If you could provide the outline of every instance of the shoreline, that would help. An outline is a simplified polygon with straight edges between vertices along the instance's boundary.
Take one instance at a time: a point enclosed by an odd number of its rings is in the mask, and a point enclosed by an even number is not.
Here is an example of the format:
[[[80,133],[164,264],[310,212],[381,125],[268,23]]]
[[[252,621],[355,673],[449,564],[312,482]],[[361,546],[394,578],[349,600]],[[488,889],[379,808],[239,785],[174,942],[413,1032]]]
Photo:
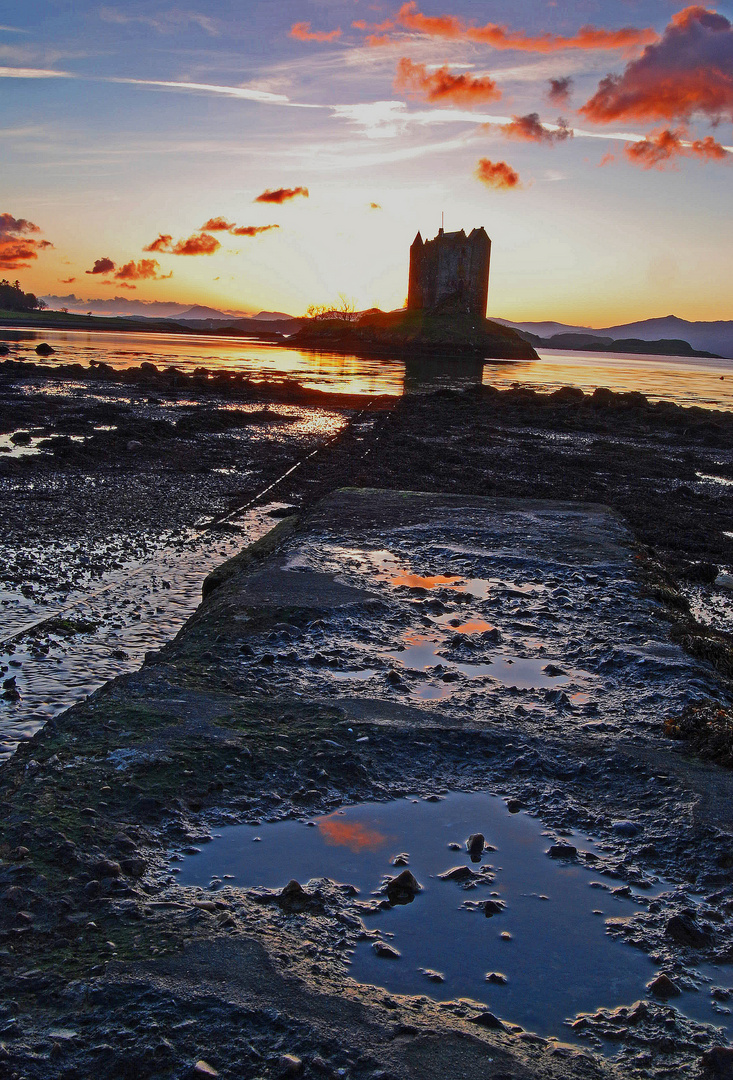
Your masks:
[[[307,883],[304,907],[224,885],[198,892],[175,885],[175,859],[229,823],[303,817],[355,802],[489,789],[530,809],[559,839],[570,831],[606,840],[613,887],[661,874],[675,890],[617,930],[684,985],[689,966],[733,950],[733,875],[725,857],[732,829],[733,773],[702,760],[709,753],[724,761],[731,744],[694,741],[712,723],[726,736],[733,682],[732,636],[694,623],[689,599],[714,593],[710,575],[733,562],[726,486],[697,478],[698,471],[733,478],[733,415],[648,401],[641,395],[567,389],[549,394],[478,387],[385,400],[308,463],[278,493],[298,511],[213,573],[203,602],[179,634],[136,671],[118,678],[49,723],[0,768],[1,959],[6,997],[19,1003],[4,1043],[9,1066],[36,1080],[70,1069],[115,1069],[123,1059],[148,1076],[184,1075],[201,1059],[232,1080],[245,1068],[269,1078],[279,1075],[283,1053],[299,1058],[305,1072],[336,1076],[342,1067],[361,1080],[386,1071],[442,1079],[447,1071],[492,1076],[489,1058],[528,1078],[651,1076],[663,1080],[699,1063],[725,1040],[678,1013],[670,1027],[669,1009],[640,988],[645,1005],[630,1027],[628,1010],[599,1009],[573,1030],[573,1046],[516,1030],[497,1002],[441,1007],[428,987],[418,999],[351,982],[344,957],[377,928],[337,885]],[[331,670],[358,668],[361,646],[348,626],[367,626],[388,656],[416,616],[438,635],[448,614],[472,621],[477,596],[438,592],[412,587],[388,591],[374,570],[350,565],[355,553],[381,547],[414,554],[416,573],[444,573],[447,555],[451,572],[501,581],[484,615],[526,660],[530,642],[551,635],[549,654],[564,669],[590,670],[605,689],[587,703],[535,698],[495,688],[478,695],[492,717],[473,720],[458,683],[427,675],[459,697],[436,707],[410,696],[417,677],[390,660],[402,683],[372,683],[370,692],[327,692]],[[180,389],[190,409],[194,382],[183,381],[145,409],[132,434],[143,446],[128,456],[114,432],[97,432],[98,446],[16,460],[7,476],[21,481],[122,473],[130,487],[162,468],[161,450],[183,464],[180,438],[192,439],[200,459],[213,453],[228,399],[265,403],[272,387],[225,379],[219,396],[201,392],[198,415],[162,441],[152,438]],[[527,520],[505,543],[455,533],[457,523],[480,513],[474,522]],[[668,938],[664,927],[689,907],[708,944],[696,949]],[[554,514],[589,524],[557,533],[578,564],[552,563]],[[442,646],[451,663],[474,665],[482,657],[462,641]],[[302,388],[289,384],[293,408],[318,410],[332,394],[299,399]],[[95,386],[131,396],[138,386],[103,374]],[[92,401],[73,421],[79,434],[98,421]],[[584,650],[605,619],[608,627],[595,659]],[[425,529],[437,556],[404,541]],[[633,820],[642,827],[634,837],[614,833],[613,822]],[[63,413],[48,395],[48,423],[61,425]],[[81,1015],[74,996],[80,984],[88,988]],[[704,699],[712,703],[695,716],[684,709]],[[531,538],[538,513],[550,530]],[[18,542],[29,508],[18,505]],[[327,554],[341,539],[350,556]],[[317,561],[290,572],[292,558]],[[599,554],[581,554],[595,535]],[[534,580],[546,591],[514,590]],[[63,526],[71,502],[54,511]]]

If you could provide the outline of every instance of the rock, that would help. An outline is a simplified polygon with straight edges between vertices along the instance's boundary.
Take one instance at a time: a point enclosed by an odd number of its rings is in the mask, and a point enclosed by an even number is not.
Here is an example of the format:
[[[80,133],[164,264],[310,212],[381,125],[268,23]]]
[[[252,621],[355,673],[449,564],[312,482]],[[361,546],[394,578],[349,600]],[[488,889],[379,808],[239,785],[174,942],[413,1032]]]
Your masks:
[[[577,857],[577,850],[575,846],[562,842],[551,846],[548,852],[550,857],[555,858],[571,859]]]
[[[278,1061],[278,1069],[280,1077],[289,1077],[299,1075],[303,1070],[303,1063],[301,1059],[294,1055],[288,1054],[282,1054]]]
[[[665,936],[682,945],[692,948],[702,948],[710,943],[710,935],[699,927],[692,916],[688,914],[680,914],[670,917],[665,928]]]
[[[219,1076],[219,1072],[215,1069],[207,1062],[202,1059],[197,1061],[194,1067],[193,1072],[195,1076],[203,1076],[212,1078]]]
[[[701,1063],[703,1070],[703,1075],[721,1080],[733,1080],[733,1047],[727,1046],[716,1046],[702,1054]]]
[[[476,833],[470,835],[466,843],[466,847],[469,854],[472,858],[476,857],[480,857],[483,852],[485,843],[484,835],[480,833]]]
[[[101,883],[97,880],[89,880],[84,887],[83,892],[88,899],[95,899],[101,894]]]
[[[661,973],[652,981],[646,986],[650,993],[656,997],[663,999],[679,996],[681,992],[677,985],[665,973]]]
[[[50,356],[55,354],[56,350],[47,343],[43,342],[37,345],[35,349],[36,354],[40,356]]]
[[[522,808],[523,810],[524,805],[521,801],[515,798],[511,798],[506,801],[507,810],[511,813],[514,814],[518,813]]]
[[[436,983],[444,983],[444,977],[442,973],[431,969],[420,968],[419,970],[422,975],[430,981]]]
[[[616,821],[612,825],[612,830],[616,835],[629,838],[634,837],[643,831],[641,826],[629,820]]]
[[[422,887],[414,876],[411,871],[406,869],[396,877],[391,879],[386,883],[385,890],[388,898],[391,904],[404,904],[411,903],[419,892],[422,891]]]
[[[5,344],[0,344],[0,356],[5,356],[10,355],[10,349]]]
[[[128,441],[126,445],[127,451],[132,452],[141,449],[143,445],[141,441],[132,439]]]
[[[482,906],[486,917],[489,918],[496,914],[501,913],[504,909],[504,905],[500,902],[491,899],[485,901]]]
[[[485,980],[490,983],[496,985],[506,985],[508,980],[506,976],[498,972],[490,972],[485,975]]]
[[[146,869],[146,865],[145,860],[139,857],[134,857],[121,860],[120,865],[122,870],[126,875],[137,879],[144,876]]]
[[[505,1025],[490,1011],[487,1010],[469,1019],[473,1023],[491,1030],[505,1030]]]
[[[724,588],[733,592],[733,575],[721,572],[716,576],[714,583],[716,587]]]
[[[122,869],[119,862],[110,859],[102,858],[95,862],[93,868],[96,874],[101,878],[116,878],[122,875]]]
[[[473,880],[479,876],[476,872],[472,870],[467,866],[458,866],[438,875],[440,880],[452,881],[460,883],[464,883]]]
[[[402,956],[399,951],[385,942],[381,941],[375,941],[372,946],[377,956],[388,959],[398,959]]]

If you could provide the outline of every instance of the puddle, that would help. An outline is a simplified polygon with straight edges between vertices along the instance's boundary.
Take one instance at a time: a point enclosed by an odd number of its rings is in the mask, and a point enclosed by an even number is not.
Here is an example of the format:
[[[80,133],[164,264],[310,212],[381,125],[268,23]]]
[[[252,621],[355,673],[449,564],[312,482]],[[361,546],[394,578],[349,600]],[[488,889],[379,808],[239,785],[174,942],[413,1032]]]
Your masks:
[[[37,445],[41,436],[34,436],[26,430],[17,430],[10,433],[0,435],[0,454],[7,458],[17,458],[40,454],[41,450]]]
[[[435,673],[447,681],[454,681],[457,672],[472,680],[487,677],[505,686],[515,686],[520,689],[540,689],[566,686],[570,681],[570,673],[574,678],[590,677],[589,672],[577,671],[568,672],[552,664],[546,656],[535,659],[497,653],[482,663],[458,662],[445,655],[441,650],[446,648],[447,642],[408,634],[405,638],[407,646],[386,654],[407,670],[427,672],[431,669],[439,669]],[[444,697],[449,691],[427,693],[425,688],[432,684],[423,684],[414,691],[421,698]],[[470,625],[479,625],[477,620]]]
[[[466,997],[485,1003],[498,1017],[539,1033],[569,1038],[564,1022],[582,1012],[631,1003],[646,996],[645,987],[658,970],[648,956],[606,933],[606,922],[630,917],[668,886],[655,878],[649,889],[623,897],[611,891],[621,883],[584,864],[584,853],[602,854],[591,842],[571,838],[581,854],[575,862],[553,859],[546,854],[552,842],[541,823],[524,813],[510,814],[501,798],[484,794],[451,794],[438,802],[415,799],[351,806],[315,820],[315,828],[302,821],[227,827],[199,853],[177,863],[179,884],[218,888],[225,873],[231,886],[280,888],[292,877],[303,883],[320,876],[356,886],[367,930],[380,932],[401,956],[387,960],[376,955],[372,941],[360,942],[352,955],[350,973],[356,979],[401,994],[427,994],[441,1001]],[[424,888],[411,904],[376,910],[384,878],[401,872],[390,861],[406,852],[409,868]],[[714,1011],[705,990],[675,999],[685,1012],[709,1023],[733,1025]],[[494,850],[485,851],[480,864],[473,863],[464,847],[468,835],[480,831]],[[438,877],[456,866],[474,872],[466,882],[443,880]],[[504,908],[487,918],[482,904],[492,899]],[[725,969],[711,971],[718,984],[728,984]],[[423,971],[440,972],[443,982],[429,981]],[[486,982],[490,972],[502,976],[507,982]]]

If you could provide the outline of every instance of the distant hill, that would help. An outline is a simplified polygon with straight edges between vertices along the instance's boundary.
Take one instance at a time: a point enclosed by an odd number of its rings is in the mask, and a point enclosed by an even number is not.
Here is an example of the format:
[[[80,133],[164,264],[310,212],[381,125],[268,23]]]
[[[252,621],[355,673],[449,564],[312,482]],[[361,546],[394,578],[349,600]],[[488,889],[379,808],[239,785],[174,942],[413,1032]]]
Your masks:
[[[616,341],[620,339],[639,339],[650,342],[662,339],[687,342],[693,350],[711,353],[726,358],[733,359],[733,321],[692,322],[673,316],[668,316],[597,329],[554,322],[517,322],[496,318],[497,322],[542,338],[549,338],[559,334],[576,334]],[[563,345],[559,344],[550,347],[573,347],[569,342]],[[579,343],[575,348],[584,348]]]

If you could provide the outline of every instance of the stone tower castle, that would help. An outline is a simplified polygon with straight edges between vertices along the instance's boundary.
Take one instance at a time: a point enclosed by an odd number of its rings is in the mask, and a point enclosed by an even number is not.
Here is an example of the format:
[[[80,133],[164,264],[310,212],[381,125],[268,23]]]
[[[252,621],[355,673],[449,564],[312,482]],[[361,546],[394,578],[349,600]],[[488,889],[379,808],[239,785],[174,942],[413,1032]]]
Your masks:
[[[410,249],[410,268],[407,310],[446,308],[485,318],[487,305],[491,241],[483,227],[474,228],[467,238],[465,231],[446,233],[442,227],[435,239],[424,242],[419,231]]]

